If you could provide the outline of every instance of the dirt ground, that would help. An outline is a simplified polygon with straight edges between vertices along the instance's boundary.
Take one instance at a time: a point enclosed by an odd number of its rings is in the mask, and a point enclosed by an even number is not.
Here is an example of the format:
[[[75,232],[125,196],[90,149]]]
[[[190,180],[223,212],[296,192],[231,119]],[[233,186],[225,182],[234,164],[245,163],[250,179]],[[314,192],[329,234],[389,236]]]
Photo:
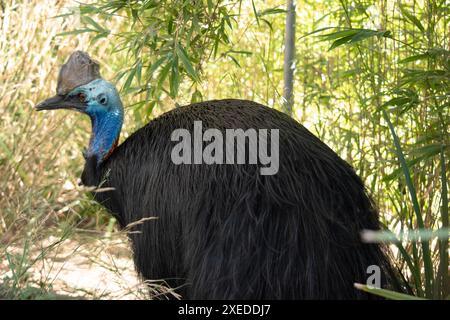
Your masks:
[[[28,250],[23,247],[8,247],[9,258],[0,260],[0,285],[14,287],[19,286],[20,298],[39,299],[53,298],[58,299],[145,299],[149,297],[147,290],[135,271],[130,248],[125,236],[115,235],[113,239],[109,238],[99,240],[91,237],[89,241],[83,238],[78,239],[74,238],[66,239],[60,243],[58,238],[51,236],[37,244],[33,244]],[[18,279],[18,274],[24,274],[18,282],[11,279]],[[47,253],[44,248],[52,248]],[[7,292],[12,292],[6,288],[2,289]]]

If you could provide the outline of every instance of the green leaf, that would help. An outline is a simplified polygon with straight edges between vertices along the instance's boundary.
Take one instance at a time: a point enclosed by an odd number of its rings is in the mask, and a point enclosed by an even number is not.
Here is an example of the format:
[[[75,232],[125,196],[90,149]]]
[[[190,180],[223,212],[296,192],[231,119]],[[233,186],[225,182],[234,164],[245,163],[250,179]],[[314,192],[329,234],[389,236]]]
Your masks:
[[[132,8],[131,10],[131,14],[133,18],[133,23],[135,23],[139,18],[138,11],[136,9]]]
[[[399,7],[403,15],[412,23],[423,32],[425,31],[425,29],[418,18],[416,18],[413,14],[408,11],[404,5],[402,5],[401,3]]]
[[[255,5],[254,0],[252,0],[252,6],[253,10],[257,23],[258,27],[260,25],[259,18],[259,16],[256,9]]]
[[[168,59],[168,57],[169,56],[165,55],[154,62],[148,70],[147,74],[151,77],[155,71],[159,68],[164,61]]]
[[[273,27],[272,23],[267,20],[268,19],[261,18],[261,22],[262,21],[269,27],[271,31],[273,31]]]
[[[176,52],[178,57],[181,61],[186,71],[189,75],[194,81],[198,81],[199,79],[197,73],[193,67],[186,53],[183,48],[179,45],[177,43],[176,48]]]
[[[342,45],[346,44],[350,42],[353,36],[354,35],[349,35],[334,41],[328,50],[329,51],[330,51]]]
[[[213,10],[213,1],[211,0],[207,0],[208,14],[211,15]]]
[[[358,283],[355,283],[354,285],[356,289],[363,291],[392,300],[425,300],[425,299],[415,296],[405,294],[396,292],[390,290],[372,287],[370,286]]]
[[[96,30],[88,28],[83,28],[85,29],[79,29],[71,31],[64,32],[56,34],[56,36],[60,36],[75,35],[88,32],[97,32]]]
[[[240,69],[241,67],[241,66],[237,60],[236,58],[229,54],[227,55]]]
[[[102,32],[100,33],[99,33],[92,38],[91,37],[90,43],[93,44],[100,39],[103,38],[107,37],[109,33],[107,32]]]
[[[98,13],[107,14],[106,12],[95,6],[86,4],[81,4],[79,8],[79,12],[81,15],[90,14],[96,14]]]
[[[436,230],[424,229],[420,229],[408,230],[408,232],[402,232],[398,235],[396,235],[390,231],[384,230],[383,231],[365,230],[361,233],[361,237],[364,242],[369,243],[394,243],[402,241],[409,241],[407,242],[431,240],[436,239],[448,239],[450,228],[442,228]]]
[[[410,151],[411,156],[412,155],[417,155],[424,156],[427,158],[429,158],[439,154],[442,148],[445,148],[445,146],[439,143],[435,143],[433,144],[429,144],[422,147],[416,148]]]
[[[392,106],[401,106],[411,101],[411,98],[409,97],[395,97],[397,98],[393,98],[382,105],[381,107]]]
[[[327,41],[336,39],[332,44],[329,51],[338,47],[342,45],[347,44],[359,42],[365,39],[376,36],[379,37],[386,37],[390,39],[391,35],[390,31],[382,31],[366,29],[347,29],[349,30],[344,30],[320,36],[324,40],[322,41]]]
[[[258,13],[258,14],[260,17],[268,15],[278,14],[282,13],[286,13],[287,11],[284,9],[276,7],[272,8],[271,8],[261,11],[263,12]]]
[[[424,222],[420,208],[419,203],[416,192],[402,148],[398,136],[392,123],[387,112],[382,108],[382,113],[383,117],[387,123],[390,131],[393,138],[395,149],[401,167],[405,177],[407,187],[410,194],[411,199],[417,222],[418,228],[424,229]],[[421,241],[422,248],[425,273],[425,290],[427,296],[431,296],[433,273],[433,267],[430,249],[428,241]]]
[[[427,59],[429,56],[428,52],[423,54],[420,54],[408,57],[399,61],[399,63],[406,63],[413,62],[419,60]]]
[[[132,68],[130,71],[128,76],[122,88],[123,91],[126,92],[130,89],[131,85],[132,82],[136,73],[136,68]]]
[[[323,27],[325,28],[321,28],[310,32],[303,35],[296,40],[300,40],[306,37],[314,34],[319,33],[326,30],[335,29],[340,29],[337,27]]]
[[[170,35],[173,31],[173,23],[174,21],[173,16],[170,16],[170,17],[167,24],[167,31]]]
[[[159,74],[158,78],[158,87],[160,88],[162,87],[165,80],[166,79],[169,72],[172,66],[172,63],[168,62],[166,66],[164,66]]]
[[[139,85],[140,85],[142,76],[142,63],[140,59],[139,60],[136,66],[136,77]]]
[[[101,26],[91,18],[88,16],[83,15],[81,18],[81,21],[86,24],[88,24],[95,28],[98,32],[107,32],[109,31]]]
[[[379,31],[371,30],[365,30],[359,32],[353,36],[350,42],[353,43],[358,42],[371,37],[375,36],[379,36],[385,33],[384,32],[384,31],[380,33]]]
[[[192,95],[191,99],[191,103],[200,102],[203,100],[203,96],[202,96],[201,92],[196,89],[194,93]]]
[[[173,99],[174,98],[177,96],[179,88],[180,83],[178,65],[178,59],[176,58],[174,59],[173,59],[170,77],[170,95]]]
[[[356,34],[362,30],[363,29],[345,29],[347,30],[343,30],[332,33],[318,36],[324,39],[322,40],[332,40],[342,38],[349,36],[352,36]],[[313,32],[313,33],[318,32],[329,28],[324,28]]]
[[[353,77],[359,73],[361,69],[360,68],[356,68],[356,69],[345,70],[338,72],[339,78],[344,79]]]
[[[224,10],[225,12],[223,13],[224,17],[225,18],[223,18],[226,23],[230,29],[234,28],[232,26],[232,24],[228,14],[227,15],[225,10]]]
[[[142,9],[146,10],[154,8],[158,6],[159,4],[159,2],[157,1],[148,1],[143,5]]]
[[[230,50],[226,52],[229,53],[233,53],[245,55],[252,55],[253,53],[249,51],[241,50]]]

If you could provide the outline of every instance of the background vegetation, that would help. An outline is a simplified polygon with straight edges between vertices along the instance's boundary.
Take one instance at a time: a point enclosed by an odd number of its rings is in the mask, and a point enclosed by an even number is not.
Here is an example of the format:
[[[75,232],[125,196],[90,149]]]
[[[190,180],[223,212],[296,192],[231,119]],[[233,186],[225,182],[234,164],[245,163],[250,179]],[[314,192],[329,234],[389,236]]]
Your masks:
[[[125,129],[122,140],[151,119],[174,107],[194,101],[235,97],[253,100],[282,110],[285,1],[220,1],[134,0],[90,1],[86,4],[68,1],[7,0],[0,3],[0,296],[19,298],[49,297],[55,290],[53,284],[58,274],[49,277],[48,261],[55,261],[69,241],[75,241],[77,248],[103,240],[85,250],[94,250],[118,241],[125,242],[123,234],[111,233],[115,222],[90,200],[76,183],[83,166],[81,152],[89,138],[89,120],[69,113],[37,114],[31,109],[38,101],[54,93],[58,68],[75,48],[87,51],[100,62],[103,76],[117,82],[127,107]],[[420,297],[445,299],[449,297],[448,242],[448,185],[450,149],[449,132],[450,112],[449,7],[445,0],[376,1],[318,1],[298,0],[297,4],[295,80],[292,116],[314,133],[351,164],[366,183],[379,208],[382,222],[399,240],[392,244],[394,258],[411,288],[410,293]],[[99,297],[98,293],[82,292],[87,298]],[[75,248],[72,255],[81,254]]]

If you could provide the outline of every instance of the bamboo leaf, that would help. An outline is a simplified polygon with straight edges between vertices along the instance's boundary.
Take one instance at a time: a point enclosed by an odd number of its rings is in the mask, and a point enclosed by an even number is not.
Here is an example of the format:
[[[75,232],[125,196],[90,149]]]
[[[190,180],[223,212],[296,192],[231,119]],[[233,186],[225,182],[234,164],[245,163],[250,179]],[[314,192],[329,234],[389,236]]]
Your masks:
[[[122,91],[126,92],[129,91],[132,82],[136,73],[136,68],[132,68],[130,71],[128,76],[122,88]]]
[[[139,59],[137,64],[136,67],[136,77],[139,85],[140,85],[142,76],[142,63],[140,59]]]
[[[415,296],[405,294],[396,292],[390,290],[372,287],[370,286],[358,283],[355,283],[354,285],[356,289],[363,291],[392,300],[425,300],[425,299]]]
[[[108,30],[101,26],[90,17],[85,15],[84,14],[81,18],[81,20],[83,23],[91,25],[96,30],[99,32],[108,32]]]
[[[164,82],[167,77],[170,70],[172,66],[172,63],[168,62],[166,66],[164,66],[159,74],[158,78],[158,87],[161,88]]]
[[[161,65],[164,61],[168,59],[168,57],[169,56],[165,55],[154,62],[148,70],[148,72],[149,76],[153,75],[153,74]]]
[[[442,228],[437,230],[424,229],[410,230],[407,232],[400,232],[400,234],[396,235],[390,231],[385,231],[363,230],[361,233],[361,237],[364,242],[369,243],[394,243],[402,241],[406,241],[410,242],[415,241],[421,241],[437,239],[445,240],[449,238],[449,228]]]
[[[191,99],[191,103],[194,103],[199,102],[203,100],[203,97],[200,91],[197,90],[196,89],[192,95]]]
[[[260,12],[257,14],[261,17],[263,16],[277,14],[284,13],[288,12],[284,9],[275,7],[273,8],[266,9],[261,12]]]
[[[408,97],[395,97],[397,98],[393,98],[382,105],[382,107],[391,106],[401,106],[409,102],[410,102],[411,99]]]
[[[241,66],[237,60],[236,58],[231,55],[228,55],[229,58],[240,68],[241,68]]]
[[[417,196],[403,152],[400,143],[399,139],[396,133],[393,125],[389,117],[387,112],[383,109],[382,111],[383,117],[387,123],[392,135],[395,147],[396,153],[405,176],[407,186],[409,191],[415,214],[417,222],[419,228],[424,229],[424,223]],[[423,256],[425,273],[425,290],[428,297],[431,296],[433,273],[433,268],[430,249],[428,241],[421,241],[422,248],[423,252]]]
[[[243,50],[228,50],[230,51],[226,52],[226,54],[229,53],[234,53],[239,54],[246,55],[248,56],[253,54],[252,52]]]
[[[349,29],[345,30],[339,31],[336,32],[320,36],[324,40],[322,41],[327,41],[336,39],[332,44],[329,51],[338,47],[345,44],[356,43],[368,38],[376,36],[379,37],[386,37],[390,39],[391,35],[390,31],[382,31],[366,29]]]
[[[178,60],[177,58],[173,59],[173,60],[170,77],[170,95],[173,99],[174,98],[177,96],[179,88],[180,83],[179,76],[178,64]]]
[[[330,51],[340,46],[350,42],[353,36],[354,35],[349,35],[347,36],[346,36],[334,41],[331,46],[328,50],[329,51]]]
[[[262,21],[269,27],[271,31],[273,31],[273,27],[272,23],[267,20],[268,19],[261,18],[261,22]]]
[[[423,54],[421,54],[408,57],[399,61],[399,63],[407,63],[412,62],[429,58],[429,54],[427,53]]]
[[[322,32],[323,31],[333,29],[340,29],[337,27],[323,27],[325,28],[321,28],[310,32],[303,35],[296,40],[300,40],[311,35]]]
[[[322,38],[324,39],[322,40],[331,40],[338,39],[354,35],[361,31],[361,29],[345,29],[347,30],[342,30],[335,32],[323,35],[318,36]]]
[[[83,28],[85,29],[79,29],[71,31],[64,32],[56,34],[56,36],[60,36],[75,35],[83,33],[92,32],[96,32],[96,30],[88,28]]]
[[[353,43],[358,42],[371,37],[378,36],[379,36],[385,33],[373,30],[365,30],[359,32],[353,36],[350,42]]]
[[[260,25],[259,18],[259,16],[256,9],[255,5],[254,0],[252,0],[252,6],[253,10],[257,23],[258,27]]]
[[[412,23],[423,32],[425,31],[425,29],[418,18],[416,18],[413,14],[408,11],[404,5],[400,4],[399,8],[400,8],[402,14]]]
[[[208,14],[211,15],[213,10],[213,1],[211,0],[207,0]]]
[[[193,80],[198,81],[199,79],[197,73],[193,67],[186,53],[182,47],[177,44],[176,47],[176,52],[178,57],[181,61],[185,69],[189,75]]]

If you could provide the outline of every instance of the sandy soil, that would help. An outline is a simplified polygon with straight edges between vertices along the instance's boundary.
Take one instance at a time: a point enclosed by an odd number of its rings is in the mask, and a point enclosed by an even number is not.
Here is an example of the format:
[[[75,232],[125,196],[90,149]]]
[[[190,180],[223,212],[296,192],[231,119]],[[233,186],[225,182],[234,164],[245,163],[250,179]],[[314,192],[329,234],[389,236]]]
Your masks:
[[[51,236],[39,243],[33,244],[28,251],[22,247],[9,247],[8,252],[11,257],[26,257],[22,265],[27,267],[25,280],[27,288],[40,287],[47,292],[51,292],[51,297],[56,298],[101,299],[144,299],[149,297],[148,292],[144,284],[138,277],[135,271],[131,253],[126,236],[114,235],[113,239],[109,238],[99,240],[92,237],[88,239],[72,237],[59,243],[60,239]],[[6,279],[13,279],[14,275],[11,266],[11,260],[0,259],[0,283],[12,283]],[[46,298],[45,296],[31,298]]]

